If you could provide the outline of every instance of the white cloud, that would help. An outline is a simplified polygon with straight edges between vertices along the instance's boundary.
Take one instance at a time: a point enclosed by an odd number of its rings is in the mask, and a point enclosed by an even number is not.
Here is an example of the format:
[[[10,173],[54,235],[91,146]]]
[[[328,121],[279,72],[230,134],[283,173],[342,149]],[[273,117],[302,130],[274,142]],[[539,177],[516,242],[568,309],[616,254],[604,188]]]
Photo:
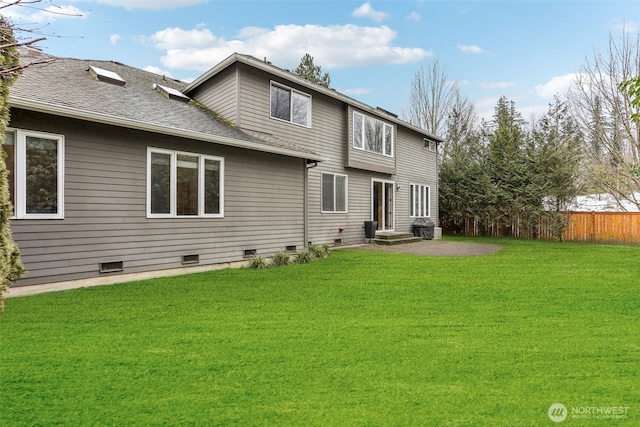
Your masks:
[[[374,10],[370,3],[364,3],[352,12],[352,17],[358,17],[371,18],[376,22],[380,22],[388,17],[388,15],[386,12],[378,11]]]
[[[452,80],[446,83],[450,87],[460,87],[458,88],[469,86],[469,84],[470,84],[468,80]]]
[[[117,44],[121,39],[121,35],[119,34],[114,34],[109,37],[111,45],[112,44]]]
[[[618,20],[614,20],[611,24],[612,29],[618,32],[625,32],[631,34],[638,32],[638,24],[632,21],[631,22]]]
[[[220,42],[207,28],[201,29],[185,30],[177,28],[168,28],[157,32],[148,38],[154,45],[157,48],[161,50],[173,50],[188,47],[192,49],[197,48],[203,48]]]
[[[476,45],[464,45],[458,44],[457,47],[459,50],[465,53],[478,54],[482,54],[487,53],[485,50],[480,47]]]
[[[569,88],[571,84],[576,78],[577,74],[573,73],[562,76],[555,76],[550,80],[546,83],[535,86],[535,93],[540,97],[546,99],[551,99],[557,94],[562,94],[566,93]]]
[[[406,18],[411,21],[415,21],[417,22],[421,20],[421,16],[418,12],[412,11]]]
[[[496,97],[484,97],[476,100],[475,103],[477,114],[479,119],[483,119],[486,121],[491,121],[495,112],[495,108],[497,104],[499,97],[495,96]]]
[[[97,0],[97,3],[104,4],[111,6],[122,7],[129,10],[140,9],[150,10],[173,9],[204,3],[209,0]]]
[[[170,72],[169,72],[158,67],[152,66],[148,66],[144,68],[143,69],[143,70],[154,73],[158,75],[162,75],[167,77],[169,78],[173,78],[173,77]]]
[[[301,57],[306,53],[313,55],[316,63],[326,69],[354,66],[365,66],[385,64],[401,64],[418,62],[434,54],[421,48],[393,46],[397,33],[386,26],[374,27],[347,25],[322,26],[316,25],[281,25],[271,29],[249,27],[242,29],[236,38],[229,40],[217,37],[205,28],[186,30],[179,28],[167,28],[144,39],[166,53],[162,58],[162,64],[170,68],[205,71],[235,52],[248,54],[261,59],[266,57],[273,64],[283,68],[293,69],[298,65]]]
[[[515,87],[518,85],[514,82],[483,82],[480,86],[486,89],[501,89],[513,87]]]
[[[517,107],[518,112],[520,113],[522,117],[527,123],[531,124],[540,119],[548,110],[548,105],[528,105],[530,106]]]
[[[2,14],[7,17],[18,26],[24,26],[37,25],[46,23],[61,19],[76,18],[84,18],[88,13],[82,11],[76,7],[68,5],[64,6],[60,6],[50,5],[46,8],[38,9],[22,7],[18,5],[2,9]]]

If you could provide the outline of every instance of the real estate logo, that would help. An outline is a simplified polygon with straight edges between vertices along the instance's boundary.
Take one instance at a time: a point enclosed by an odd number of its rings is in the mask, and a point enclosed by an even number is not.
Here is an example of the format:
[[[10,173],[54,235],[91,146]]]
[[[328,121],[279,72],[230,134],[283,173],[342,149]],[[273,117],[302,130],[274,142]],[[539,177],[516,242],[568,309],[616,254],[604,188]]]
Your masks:
[[[566,407],[561,403],[554,403],[549,407],[548,411],[548,415],[551,421],[558,423],[563,421],[566,419],[568,412]]]

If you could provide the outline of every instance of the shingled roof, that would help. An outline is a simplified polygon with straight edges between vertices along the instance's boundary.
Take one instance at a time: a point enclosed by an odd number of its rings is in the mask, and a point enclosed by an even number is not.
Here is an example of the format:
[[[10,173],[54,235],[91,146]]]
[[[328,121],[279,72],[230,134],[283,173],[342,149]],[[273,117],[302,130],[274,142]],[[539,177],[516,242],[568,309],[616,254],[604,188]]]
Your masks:
[[[37,60],[50,59],[51,63],[26,68],[10,89],[10,107],[35,111],[129,128],[154,132],[254,150],[313,160],[322,160],[318,154],[292,143],[273,137],[262,137],[244,132],[195,101],[181,102],[167,92],[177,91],[182,93],[187,83],[111,61],[87,60],[53,57],[39,53]],[[126,83],[122,85],[97,80],[96,69],[118,74]],[[22,60],[25,64],[34,60],[32,53],[23,55]]]

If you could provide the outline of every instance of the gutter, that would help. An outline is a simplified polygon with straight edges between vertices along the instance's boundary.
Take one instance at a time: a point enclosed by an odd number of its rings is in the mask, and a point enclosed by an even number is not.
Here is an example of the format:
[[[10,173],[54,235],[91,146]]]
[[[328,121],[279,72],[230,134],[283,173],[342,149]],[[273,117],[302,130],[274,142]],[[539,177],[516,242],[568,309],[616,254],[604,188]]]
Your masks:
[[[11,108],[16,108],[66,117],[138,130],[185,138],[255,151],[317,161],[326,160],[321,156],[311,152],[307,153],[280,147],[270,146],[227,137],[165,126],[106,114],[93,112],[68,106],[54,105],[44,102],[18,97],[10,97],[9,104]]]

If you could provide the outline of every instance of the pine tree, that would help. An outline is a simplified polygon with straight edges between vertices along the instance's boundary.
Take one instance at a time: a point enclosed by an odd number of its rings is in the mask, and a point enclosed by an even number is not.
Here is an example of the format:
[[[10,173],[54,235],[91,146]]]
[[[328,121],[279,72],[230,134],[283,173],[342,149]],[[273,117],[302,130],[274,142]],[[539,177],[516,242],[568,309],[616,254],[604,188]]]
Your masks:
[[[442,149],[441,164],[439,170],[439,197],[440,221],[450,227],[456,228],[456,232],[461,232],[465,220],[470,217],[474,217],[480,213],[480,207],[479,203],[482,199],[482,187],[476,185],[481,176],[482,150],[478,133],[474,128],[476,120],[475,106],[458,92],[447,118],[446,142]]]
[[[331,82],[330,75],[327,73],[322,74],[321,66],[316,66],[314,63],[314,57],[307,53],[301,58],[301,61],[294,73],[320,85],[329,88]]]
[[[527,166],[524,148],[525,136],[523,129],[524,122],[520,114],[515,108],[514,102],[501,97],[495,110],[494,119],[487,130],[489,143],[487,165],[491,179],[495,186],[496,218],[503,227],[503,234],[510,236],[511,232],[508,228],[518,216],[527,216],[533,213],[529,191],[533,176],[532,172]]]
[[[547,216],[551,218],[553,233],[558,240],[562,240],[562,236],[567,226],[567,218],[563,213],[579,193],[580,187],[579,176],[580,178],[581,150],[584,140],[582,133],[576,120],[569,114],[567,104],[556,98],[554,103],[549,105],[547,113],[536,123],[532,133],[532,140],[535,151],[535,171],[538,178],[538,193],[546,199]]]
[[[12,237],[10,229],[10,219],[12,215],[12,207],[10,202],[9,195],[6,164],[4,160],[6,156],[5,151],[1,149],[0,168],[0,310],[4,308],[4,294],[10,285],[24,274],[24,268],[20,261],[20,253]],[[0,51],[0,142],[4,143],[6,129],[9,121],[9,106],[8,101],[9,87],[19,75],[19,54],[11,25],[0,14],[0,43],[3,47]]]

